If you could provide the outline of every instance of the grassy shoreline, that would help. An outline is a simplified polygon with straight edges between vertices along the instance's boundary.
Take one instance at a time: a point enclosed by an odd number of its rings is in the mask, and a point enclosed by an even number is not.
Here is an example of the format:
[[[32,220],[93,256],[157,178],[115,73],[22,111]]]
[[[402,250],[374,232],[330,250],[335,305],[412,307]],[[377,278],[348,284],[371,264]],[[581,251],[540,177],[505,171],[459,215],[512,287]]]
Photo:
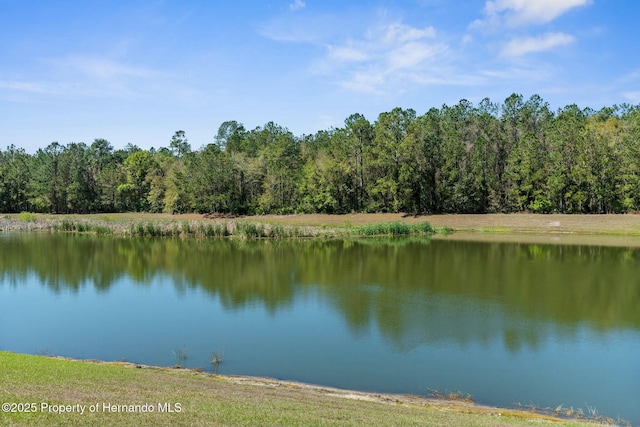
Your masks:
[[[390,225],[406,227],[398,233],[435,234],[453,231],[457,233],[503,235],[511,234],[526,235],[561,235],[640,237],[640,215],[630,214],[590,215],[548,214],[456,214],[415,216],[404,214],[355,214],[335,215],[313,214],[271,215],[245,217],[211,216],[196,214],[171,215],[167,214],[131,213],[67,215],[35,214],[25,212],[18,214],[0,214],[0,232],[43,231],[82,232],[131,236],[168,236],[223,237],[236,235],[242,237],[343,237],[376,234],[376,226],[379,234],[391,234]],[[420,228],[428,223],[433,229]]]
[[[161,214],[128,214],[46,215],[23,212],[18,214],[0,216],[0,231],[5,233],[26,231],[59,232],[135,237],[208,238],[225,238],[230,237],[248,239],[308,238],[312,237],[329,238],[384,236],[430,236],[436,234],[446,234],[451,231],[445,227],[434,228],[427,221],[411,222],[396,220],[375,223],[345,224],[338,226],[330,226],[319,224],[302,225],[274,220],[270,221],[264,217],[230,218],[213,218],[201,215],[183,215],[169,216]]]
[[[567,426],[594,425],[590,420],[569,420],[534,412],[482,406],[463,401],[452,401],[414,396],[367,393],[262,378],[223,376],[192,370],[153,367],[119,362],[80,361],[42,356],[34,356],[0,351],[0,403],[34,404],[32,412],[0,412],[0,425],[6,426],[155,425],[226,426],[261,425],[310,426],[384,425],[457,426],[516,426],[539,425]],[[59,413],[62,407],[68,412]]]

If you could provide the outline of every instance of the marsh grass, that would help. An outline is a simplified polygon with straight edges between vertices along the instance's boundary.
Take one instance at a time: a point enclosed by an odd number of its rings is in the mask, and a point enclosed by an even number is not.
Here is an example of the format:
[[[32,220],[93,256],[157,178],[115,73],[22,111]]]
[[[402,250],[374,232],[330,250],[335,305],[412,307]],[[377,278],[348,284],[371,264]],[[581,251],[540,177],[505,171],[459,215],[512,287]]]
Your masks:
[[[350,234],[361,236],[400,236],[419,235],[448,234],[452,230],[444,228],[442,229],[437,229],[431,226],[429,222],[424,222],[413,224],[409,224],[398,221],[392,221],[390,222],[364,225],[350,228]]]
[[[145,227],[146,235],[147,235],[151,237],[157,237],[162,235],[162,230],[158,227],[157,227],[152,223],[150,222],[146,224],[146,229]]]
[[[586,412],[588,416],[593,417],[597,417],[599,416],[597,408],[595,406],[591,406],[586,403],[585,404],[585,405],[587,412]]]
[[[619,417],[616,419],[600,415],[596,407],[585,403],[586,409],[570,407],[564,407],[563,403],[554,408],[542,408],[532,404],[525,405],[518,403],[515,406],[533,413],[548,415],[553,415],[568,419],[587,420],[585,421],[594,422],[601,425],[605,425],[630,427],[633,425],[628,421]]]
[[[255,223],[247,222],[241,221],[243,222],[236,222],[235,225],[234,235],[246,238],[262,238],[267,236],[264,225],[260,223]]]
[[[222,365],[223,359],[223,353],[215,352],[213,352],[211,356],[210,364],[213,373],[218,374],[221,363]]]
[[[390,236],[410,235],[410,227],[406,224],[396,221],[384,223],[365,225],[352,228],[352,233],[357,235],[372,236]]]
[[[182,348],[177,348],[172,351],[176,359],[176,367],[185,368],[187,367],[188,357],[188,350],[186,346],[186,345]]]
[[[216,224],[214,228],[214,233],[216,237],[226,237],[230,235],[230,234],[227,223],[223,223],[221,224]]]
[[[333,238],[417,236],[427,236],[437,233],[445,234],[448,229],[434,228],[427,222],[410,224],[400,221],[395,221],[356,226],[304,225],[286,224],[277,221],[267,222],[257,216],[254,220],[218,219],[182,220],[150,215],[107,216],[77,215],[39,215],[25,213],[11,217],[0,218],[0,230],[5,232],[18,231],[42,231],[87,234],[153,238],[196,238],[201,239],[224,238],[236,238],[246,240],[258,239]]]
[[[91,233],[99,235],[107,235],[112,233],[112,229],[105,225],[98,223],[94,223],[86,221],[76,221],[66,218],[59,222],[55,222],[51,223],[50,228],[51,231],[74,233]]]

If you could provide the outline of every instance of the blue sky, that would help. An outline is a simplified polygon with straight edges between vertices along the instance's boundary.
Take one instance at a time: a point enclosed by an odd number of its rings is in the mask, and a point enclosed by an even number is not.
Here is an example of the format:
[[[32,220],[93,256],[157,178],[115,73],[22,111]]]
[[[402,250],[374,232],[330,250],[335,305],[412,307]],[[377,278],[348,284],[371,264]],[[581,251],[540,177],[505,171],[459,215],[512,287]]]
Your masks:
[[[340,126],[349,115],[360,112],[373,122],[381,112],[397,107],[415,109],[418,114],[466,99],[476,104],[486,97],[498,103],[515,91],[527,98],[538,93],[554,110],[572,103],[596,109],[621,103],[640,104],[640,38],[636,30],[640,2],[627,0],[475,0],[335,1],[331,0],[227,1],[183,0],[179,1],[97,0],[53,1],[0,0],[0,124],[3,136],[2,149],[12,143],[32,153],[54,141],[91,143],[96,138],[106,138],[118,149],[130,142],[144,148],[167,146],[175,130],[184,130],[194,149],[211,142],[221,122],[235,119],[251,129],[272,120],[299,135]]]

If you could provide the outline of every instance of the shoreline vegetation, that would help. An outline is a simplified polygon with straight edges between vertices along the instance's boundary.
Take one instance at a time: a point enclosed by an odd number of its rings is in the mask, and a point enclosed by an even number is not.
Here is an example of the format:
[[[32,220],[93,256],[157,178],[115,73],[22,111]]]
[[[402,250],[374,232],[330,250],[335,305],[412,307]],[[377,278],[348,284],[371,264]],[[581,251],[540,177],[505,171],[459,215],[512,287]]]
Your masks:
[[[456,425],[475,426],[525,426],[529,425],[584,426],[617,421],[600,417],[591,418],[581,410],[559,408],[541,411],[534,408],[506,409],[475,404],[466,396],[455,393],[448,394],[436,393],[429,397],[360,392],[266,378],[218,375],[199,370],[155,367],[123,362],[81,361],[57,357],[27,355],[0,351],[1,378],[0,399],[3,403],[16,403],[16,412],[4,411],[0,414],[0,425],[16,426],[137,425],[212,426],[243,425],[332,426],[355,425],[409,425],[432,426]],[[32,412],[17,411],[17,404],[35,405]]]
[[[231,217],[227,216],[215,217],[204,215],[183,215],[169,216],[161,214],[59,215],[35,214],[28,212],[17,214],[0,216],[0,231],[7,233],[25,231],[59,232],[132,237],[207,238],[224,238],[231,237],[249,239],[312,238],[310,237],[331,238],[390,236],[430,236],[436,234],[447,234],[452,231],[446,227],[433,227],[426,221],[404,221],[400,218],[382,222],[358,221],[357,225],[346,219],[342,225],[330,225],[311,222],[304,224],[283,220],[288,216],[268,217]]]
[[[235,237],[240,238],[339,238],[381,236],[444,236],[449,239],[497,241],[516,241],[524,243],[561,242],[605,245],[618,244],[640,246],[640,215],[626,214],[475,214],[410,215],[401,213],[347,214],[340,215],[326,214],[301,214],[279,215],[237,216],[221,214],[183,214],[123,213],[101,214],[39,214],[24,212],[17,214],[0,214],[0,233],[39,231],[121,236],[128,237],[213,238]]]

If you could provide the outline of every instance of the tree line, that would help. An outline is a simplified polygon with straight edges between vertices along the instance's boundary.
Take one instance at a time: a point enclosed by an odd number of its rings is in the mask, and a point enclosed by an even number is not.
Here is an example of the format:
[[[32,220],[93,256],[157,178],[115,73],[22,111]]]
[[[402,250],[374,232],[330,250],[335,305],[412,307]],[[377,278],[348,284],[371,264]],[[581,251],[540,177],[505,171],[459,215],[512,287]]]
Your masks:
[[[408,212],[413,213],[480,213],[499,212],[620,213],[640,210],[640,106],[617,105],[596,111],[571,104],[554,112],[538,94],[526,99],[515,93],[500,104],[484,99],[476,106],[465,99],[452,106],[434,107],[419,117],[414,110],[397,108],[380,114],[373,123],[360,114],[349,115],[342,127],[319,131],[312,135],[295,136],[286,128],[270,122],[249,131],[238,121],[224,121],[209,143],[193,151],[184,131],[176,131],[165,148],[144,150],[132,144],[117,150],[105,139],[97,139],[92,143],[51,144],[32,155],[13,145],[0,152],[0,212],[89,213],[131,211],[182,213],[188,212],[245,214],[286,213]]]

